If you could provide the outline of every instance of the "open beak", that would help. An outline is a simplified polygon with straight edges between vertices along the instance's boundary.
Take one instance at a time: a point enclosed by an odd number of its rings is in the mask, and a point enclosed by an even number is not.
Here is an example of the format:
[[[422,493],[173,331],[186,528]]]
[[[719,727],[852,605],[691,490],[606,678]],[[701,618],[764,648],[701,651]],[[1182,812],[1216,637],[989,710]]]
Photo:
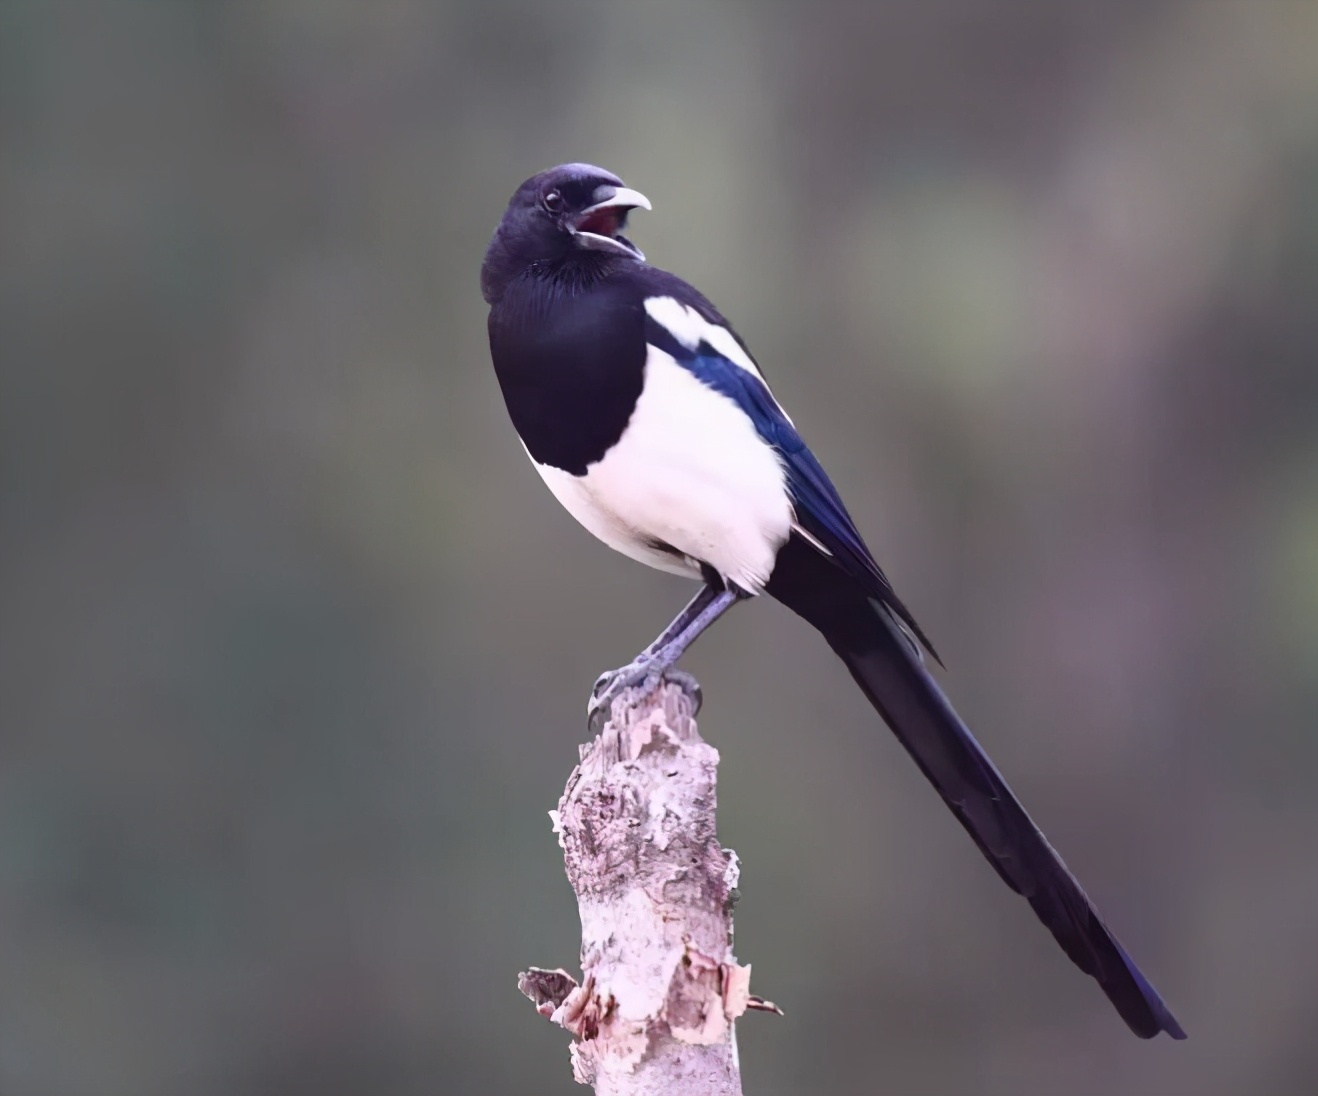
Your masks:
[[[642,194],[630,188],[607,186],[599,187],[593,196],[596,202],[572,217],[568,226],[577,245],[584,248],[625,255],[644,261],[644,254],[622,234],[628,213],[634,208],[651,209],[651,202]]]

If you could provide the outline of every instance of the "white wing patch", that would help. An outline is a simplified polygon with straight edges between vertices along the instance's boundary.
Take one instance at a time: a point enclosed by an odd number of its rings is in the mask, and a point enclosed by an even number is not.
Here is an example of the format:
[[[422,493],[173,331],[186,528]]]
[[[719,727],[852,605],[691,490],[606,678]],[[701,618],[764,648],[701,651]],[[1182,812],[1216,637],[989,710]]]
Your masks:
[[[721,355],[764,383],[764,379],[755,363],[728,329],[707,320],[694,309],[672,297],[652,297],[645,300],[645,308],[650,317],[670,332],[675,339],[689,350],[696,350],[703,340]]]
[[[795,426],[790,417],[777,401],[754,361],[728,329],[706,319],[696,310],[672,297],[649,297],[644,304],[648,315],[667,330],[683,347],[695,351],[703,341],[726,359],[760,381],[788,423]]]

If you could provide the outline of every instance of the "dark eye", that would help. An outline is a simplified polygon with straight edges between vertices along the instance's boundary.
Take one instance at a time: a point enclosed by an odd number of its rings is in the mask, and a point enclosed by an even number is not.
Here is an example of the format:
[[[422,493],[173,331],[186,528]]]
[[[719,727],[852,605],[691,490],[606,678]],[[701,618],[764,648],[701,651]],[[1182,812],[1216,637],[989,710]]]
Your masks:
[[[562,212],[566,204],[561,192],[555,189],[546,192],[542,197],[542,203],[545,209],[552,213],[557,213]]]

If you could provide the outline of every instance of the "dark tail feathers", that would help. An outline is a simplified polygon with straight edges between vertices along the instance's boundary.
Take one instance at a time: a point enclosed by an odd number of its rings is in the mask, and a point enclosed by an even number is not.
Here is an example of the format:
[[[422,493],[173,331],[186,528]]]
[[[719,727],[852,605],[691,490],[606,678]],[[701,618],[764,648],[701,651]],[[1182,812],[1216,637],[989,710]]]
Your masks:
[[[1007,885],[1024,896],[1077,967],[1094,977],[1132,1031],[1146,1039],[1164,1031],[1177,1040],[1186,1036],[1160,997],[1106,926],[1072,874],[1038,829],[915,653],[915,648],[886,611],[871,600],[863,586],[795,535],[780,553],[767,591],[820,630],[867,696]]]

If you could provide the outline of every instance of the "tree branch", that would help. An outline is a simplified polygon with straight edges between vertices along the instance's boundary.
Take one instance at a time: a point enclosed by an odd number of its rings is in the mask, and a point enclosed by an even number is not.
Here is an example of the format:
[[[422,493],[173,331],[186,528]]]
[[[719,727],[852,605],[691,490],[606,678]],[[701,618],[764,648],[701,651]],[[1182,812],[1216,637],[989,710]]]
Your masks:
[[[700,738],[694,717],[700,705],[699,687],[686,674],[670,673],[656,691],[629,690],[617,699],[599,736],[583,747],[552,820],[564,853],[567,876],[577,896],[582,926],[582,984],[563,971],[533,968],[519,976],[519,986],[542,1014],[577,1036],[570,1052],[576,1081],[594,1085],[597,1096],[741,1096],[734,1022],[747,1008],[777,1009],[749,994],[750,967],[738,965],[732,953],[732,908],[737,897],[738,863],[735,853],[720,847],[716,837],[717,751]]]

